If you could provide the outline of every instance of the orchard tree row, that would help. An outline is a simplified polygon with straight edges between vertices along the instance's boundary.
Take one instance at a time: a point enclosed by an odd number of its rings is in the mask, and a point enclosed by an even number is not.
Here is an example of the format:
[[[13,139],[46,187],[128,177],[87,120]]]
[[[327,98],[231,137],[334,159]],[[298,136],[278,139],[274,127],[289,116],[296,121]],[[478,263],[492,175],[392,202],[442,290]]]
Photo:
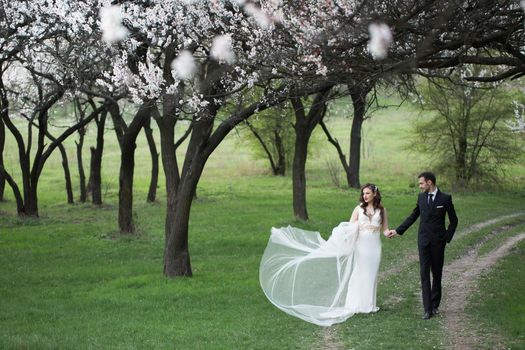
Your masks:
[[[156,123],[160,134],[160,154],[166,181],[166,205],[164,273],[168,277],[192,275],[188,245],[190,211],[196,188],[208,158],[235,127],[250,124],[251,117],[271,108],[290,108],[293,121],[294,146],[292,166],[293,192],[293,210],[296,217],[307,220],[305,167],[309,140],[314,129],[323,122],[329,101],[349,95],[353,112],[348,158],[334,139],[350,187],[359,187],[361,128],[377,86],[386,85],[405,93],[414,89],[414,76],[447,77],[459,66],[483,67],[461,77],[464,81],[483,83],[519,78],[525,73],[523,10],[516,0],[447,1],[393,0],[350,1],[336,0],[191,1],[185,0],[118,1],[2,0],[0,7],[0,198],[7,186],[13,191],[19,216],[38,216],[38,182],[46,161],[57,148],[63,158],[69,203],[74,199],[63,140],[75,136],[82,201],[90,193],[94,204],[101,204],[101,162],[103,155],[105,124],[111,120],[120,148],[119,204],[118,227],[123,234],[133,233],[133,171],[137,136],[144,129],[152,157],[152,175],[148,200],[155,200],[159,151],[152,135],[151,123]],[[21,178],[16,180],[4,166],[2,156],[7,132],[11,133],[18,146]],[[96,145],[92,147],[87,184],[82,157],[85,130],[89,123],[95,125],[97,132]],[[54,112],[67,106],[75,110],[62,133],[54,135],[49,131]],[[127,121],[123,116],[123,107],[134,105],[134,116]],[[183,159],[178,159],[176,150],[185,140],[188,144]]]

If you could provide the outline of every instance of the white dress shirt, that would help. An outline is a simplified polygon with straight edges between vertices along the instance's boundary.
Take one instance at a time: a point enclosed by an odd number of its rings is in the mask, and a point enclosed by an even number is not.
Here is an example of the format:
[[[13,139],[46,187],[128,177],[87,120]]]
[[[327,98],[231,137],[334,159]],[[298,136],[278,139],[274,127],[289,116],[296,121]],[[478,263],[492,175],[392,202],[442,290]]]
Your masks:
[[[437,186],[433,192],[429,192],[428,191],[427,196],[432,195],[432,202],[435,201],[437,192],[438,192],[438,189]],[[430,204],[432,203],[427,203]]]

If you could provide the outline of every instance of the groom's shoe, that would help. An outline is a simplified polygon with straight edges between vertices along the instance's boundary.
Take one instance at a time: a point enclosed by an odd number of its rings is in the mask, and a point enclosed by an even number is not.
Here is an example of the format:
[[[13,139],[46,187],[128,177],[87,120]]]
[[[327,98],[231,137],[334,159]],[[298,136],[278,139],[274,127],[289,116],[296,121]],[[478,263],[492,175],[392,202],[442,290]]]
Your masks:
[[[432,314],[434,315],[438,315],[440,313],[438,308],[436,306],[434,309],[433,307]]]
[[[431,318],[432,317],[432,313],[430,312],[425,312],[422,318],[422,319],[427,320]]]

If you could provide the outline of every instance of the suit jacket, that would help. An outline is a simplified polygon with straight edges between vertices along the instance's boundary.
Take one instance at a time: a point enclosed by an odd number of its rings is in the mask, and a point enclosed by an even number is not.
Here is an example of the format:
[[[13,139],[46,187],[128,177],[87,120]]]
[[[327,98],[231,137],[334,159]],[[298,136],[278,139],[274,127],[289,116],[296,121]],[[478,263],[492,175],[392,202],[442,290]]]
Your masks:
[[[455,232],[458,222],[451,195],[442,192],[438,190],[435,198],[430,206],[427,204],[428,198],[425,192],[419,194],[416,206],[412,212],[396,230],[397,233],[401,235],[421,216],[418,234],[418,244],[424,246],[432,242],[450,242]],[[448,213],[449,223],[448,229],[445,227],[445,213]]]

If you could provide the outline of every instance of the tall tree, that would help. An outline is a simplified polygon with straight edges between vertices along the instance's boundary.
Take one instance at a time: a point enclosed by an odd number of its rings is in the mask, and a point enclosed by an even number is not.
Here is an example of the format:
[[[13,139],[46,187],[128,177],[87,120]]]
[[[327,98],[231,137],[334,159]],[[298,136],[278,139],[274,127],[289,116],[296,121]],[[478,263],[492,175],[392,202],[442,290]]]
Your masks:
[[[490,178],[492,183],[505,170],[505,165],[517,162],[522,151],[507,124],[514,116],[513,96],[511,90],[491,84],[486,85],[461,82],[461,75],[471,73],[472,69],[464,68],[447,79],[433,78],[421,84],[420,88],[422,108],[432,114],[427,118],[422,118],[414,127],[416,138],[413,143],[414,148],[432,156],[432,166],[451,178],[452,185],[464,188],[473,182],[481,183],[483,179]]]
[[[309,220],[306,203],[306,178],[305,169],[308,152],[308,144],[312,133],[315,127],[320,123],[326,112],[328,98],[330,93],[331,87],[327,87],[316,95],[307,114],[305,106],[300,97],[293,97],[291,100],[295,114],[295,122],[294,126],[295,132],[295,143],[293,164],[292,168],[293,188],[293,208],[295,217],[304,220]]]

